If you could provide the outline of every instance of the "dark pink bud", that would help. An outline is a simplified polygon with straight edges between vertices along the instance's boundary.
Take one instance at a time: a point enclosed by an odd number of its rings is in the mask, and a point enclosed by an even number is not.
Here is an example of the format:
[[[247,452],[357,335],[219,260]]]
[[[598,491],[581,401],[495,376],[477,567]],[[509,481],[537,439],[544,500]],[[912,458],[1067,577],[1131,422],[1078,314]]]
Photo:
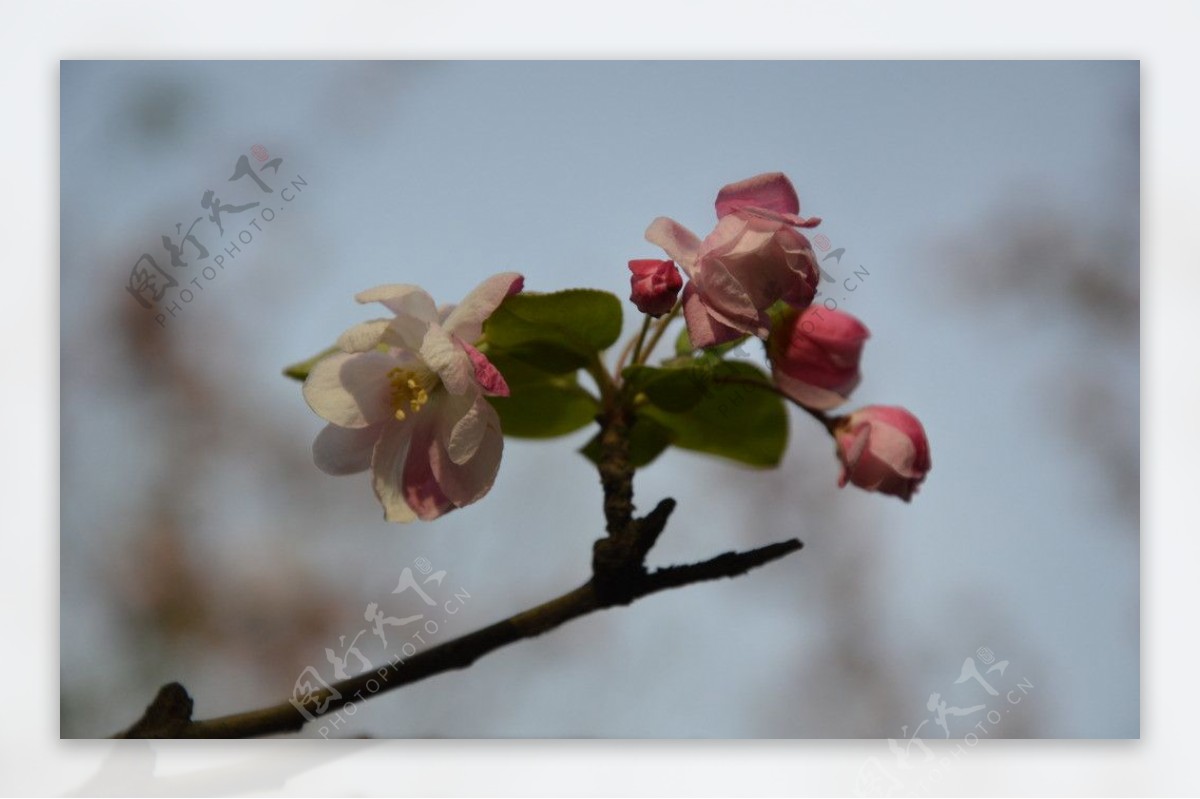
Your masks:
[[[776,384],[790,397],[802,406],[827,411],[843,403],[860,381],[859,362],[864,344],[869,335],[868,329],[853,315],[819,306],[813,306],[801,311],[789,310],[772,328],[768,343],[768,351]]]
[[[631,299],[641,312],[657,317],[667,314],[674,306],[679,292],[683,285],[682,276],[672,260],[641,259],[629,261],[628,266],[632,273],[631,280],[632,291]]]

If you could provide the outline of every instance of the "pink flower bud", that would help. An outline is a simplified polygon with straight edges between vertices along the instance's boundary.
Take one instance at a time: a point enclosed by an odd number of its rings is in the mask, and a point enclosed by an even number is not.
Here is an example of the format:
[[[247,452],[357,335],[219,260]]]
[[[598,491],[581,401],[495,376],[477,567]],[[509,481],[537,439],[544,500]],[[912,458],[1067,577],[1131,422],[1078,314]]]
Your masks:
[[[908,503],[931,467],[929,444],[924,430],[918,419],[904,408],[892,406],[867,406],[841,420],[835,431],[838,455],[843,465],[838,487],[844,487],[849,481],[866,490],[897,496]]]
[[[859,362],[864,343],[869,336],[869,330],[853,315],[819,306],[813,306],[801,311],[790,310],[773,326],[768,342],[768,352],[776,385],[791,398],[805,407],[821,410],[827,410],[841,405],[860,381]]]
[[[631,299],[640,311],[655,317],[659,317],[669,312],[674,306],[683,281],[678,269],[672,260],[641,259],[629,261],[628,265],[632,273],[631,280],[632,291]]]

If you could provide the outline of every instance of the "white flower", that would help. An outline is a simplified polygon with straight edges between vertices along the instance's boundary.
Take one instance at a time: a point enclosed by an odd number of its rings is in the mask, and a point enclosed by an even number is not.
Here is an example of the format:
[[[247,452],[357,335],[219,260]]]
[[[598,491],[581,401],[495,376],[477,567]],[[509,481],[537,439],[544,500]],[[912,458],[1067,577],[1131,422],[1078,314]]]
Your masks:
[[[324,472],[341,476],[371,469],[374,489],[389,521],[430,520],[481,499],[493,485],[504,445],[498,417],[484,395],[507,396],[509,387],[494,366],[473,345],[481,335],[483,322],[508,295],[522,290],[523,276],[504,272],[481,283],[460,305],[439,310],[427,292],[413,285],[384,285],[355,295],[359,303],[380,302],[395,314],[395,318],[371,320],[349,329],[337,340],[341,351],[317,362],[306,380],[302,393],[313,411],[330,423],[316,438],[313,449],[315,464]]]

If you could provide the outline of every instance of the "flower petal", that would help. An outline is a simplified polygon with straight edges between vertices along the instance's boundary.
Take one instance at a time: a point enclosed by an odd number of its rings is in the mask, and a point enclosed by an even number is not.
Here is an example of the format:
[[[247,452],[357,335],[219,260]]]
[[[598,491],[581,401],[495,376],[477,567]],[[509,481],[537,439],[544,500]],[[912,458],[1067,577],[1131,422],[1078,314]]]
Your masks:
[[[312,448],[315,464],[321,471],[331,475],[346,475],[358,473],[366,470],[370,467],[374,447],[382,432],[381,426],[377,425],[361,428],[345,428],[331,424],[323,428],[314,441]]]
[[[398,424],[386,426],[374,450],[371,463],[373,488],[384,509],[386,521],[405,523],[419,518],[405,499],[403,488],[404,465],[410,449],[413,429],[413,424]]]
[[[457,336],[467,343],[474,343],[482,336],[482,324],[495,310],[507,296],[520,292],[524,285],[524,276],[514,272],[504,272],[489,278],[477,287],[445,317],[444,328],[450,333]]]
[[[752,216],[800,227],[810,228],[819,225],[822,219],[816,217],[806,218],[799,216],[799,199],[791,182],[781,173],[767,173],[725,186],[719,193],[716,202],[717,215],[719,219],[734,214]]]
[[[699,278],[692,283],[702,295],[703,303],[711,314],[724,324],[742,332],[765,338],[769,332],[769,317],[755,306],[753,299],[743,286],[730,272],[721,260],[707,258],[702,261]]]
[[[435,476],[434,459],[442,450],[436,439],[434,421],[428,419],[417,421],[413,428],[412,437],[405,460],[402,478],[402,489],[405,503],[420,519],[428,521],[438,518],[454,508],[455,504],[444,492]]]
[[[476,394],[473,398],[470,393],[457,397],[446,394],[439,403],[438,410],[439,426],[438,439],[454,464],[461,465],[475,456],[484,435],[489,416],[486,411],[492,407],[482,395]]]
[[[896,471],[906,477],[922,476],[931,469],[931,461],[926,433],[917,418],[904,409],[892,406],[871,406],[871,448],[879,457],[892,465]]]
[[[418,286],[407,284],[386,284],[369,289],[355,295],[356,300],[361,303],[379,302],[398,315],[414,316],[424,321],[436,321],[438,317],[437,307],[430,295]]]
[[[776,368],[773,372],[773,378],[780,389],[796,402],[805,407],[818,410],[827,411],[842,405],[861,380],[860,376],[856,373],[849,379],[844,381],[838,386],[829,388],[818,385],[816,381],[810,382],[792,377]]]
[[[431,369],[435,371],[448,391],[456,395],[462,394],[475,385],[474,370],[471,360],[460,341],[450,335],[437,323],[431,323],[420,346],[420,357]]]
[[[339,348],[348,353],[366,352],[374,349],[383,342],[390,320],[386,319],[373,319],[350,328],[341,334],[336,343]]]
[[[731,341],[745,334],[737,329],[730,327],[714,316],[704,303],[693,282],[685,286],[683,294],[683,309],[689,336],[693,347],[704,348]]]
[[[720,190],[715,203],[718,219],[745,208],[760,208],[783,214],[797,214],[800,208],[799,200],[793,185],[783,173],[773,172],[759,175],[727,185]]]
[[[838,488],[844,488],[848,483],[851,475],[857,469],[868,444],[870,436],[870,425],[863,425],[852,433],[839,433],[837,440],[839,446],[842,450],[842,470],[838,480]]]
[[[455,464],[447,450],[439,445],[433,449],[433,469],[442,490],[457,506],[462,507],[477,501],[487,494],[494,483],[503,452],[503,438],[497,413],[487,401],[481,398],[477,409],[481,418],[483,430],[481,438],[473,456],[462,464]]]
[[[318,362],[313,368],[303,386],[303,395],[312,410],[327,421],[344,428],[362,428],[384,420],[393,415],[390,399],[390,384],[388,372],[399,363],[396,359],[380,352],[350,353],[336,353]]]
[[[489,396],[502,396],[506,397],[510,395],[510,389],[503,376],[481,351],[464,342],[460,342],[465,350],[473,366],[475,379],[482,390]]]
[[[658,217],[650,224],[645,233],[646,240],[662,248],[690,277],[694,277],[693,273],[701,246],[700,240],[689,230],[670,218]]]

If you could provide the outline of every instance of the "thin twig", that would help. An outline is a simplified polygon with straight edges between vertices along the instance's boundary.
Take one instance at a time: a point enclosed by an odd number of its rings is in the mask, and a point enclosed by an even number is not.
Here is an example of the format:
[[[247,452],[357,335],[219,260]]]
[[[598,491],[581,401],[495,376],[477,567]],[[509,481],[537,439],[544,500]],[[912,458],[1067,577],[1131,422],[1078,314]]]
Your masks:
[[[619,378],[626,361],[630,356],[632,349],[632,363],[637,363],[640,355],[642,346],[653,319],[651,316],[645,314],[643,324],[638,335],[631,338],[622,350],[616,362],[614,369],[614,374]]]
[[[640,358],[634,361],[635,364],[642,364],[646,363],[665,332],[671,321],[674,320],[682,308],[682,302],[677,302],[670,312],[659,320],[652,336],[640,354]]]

